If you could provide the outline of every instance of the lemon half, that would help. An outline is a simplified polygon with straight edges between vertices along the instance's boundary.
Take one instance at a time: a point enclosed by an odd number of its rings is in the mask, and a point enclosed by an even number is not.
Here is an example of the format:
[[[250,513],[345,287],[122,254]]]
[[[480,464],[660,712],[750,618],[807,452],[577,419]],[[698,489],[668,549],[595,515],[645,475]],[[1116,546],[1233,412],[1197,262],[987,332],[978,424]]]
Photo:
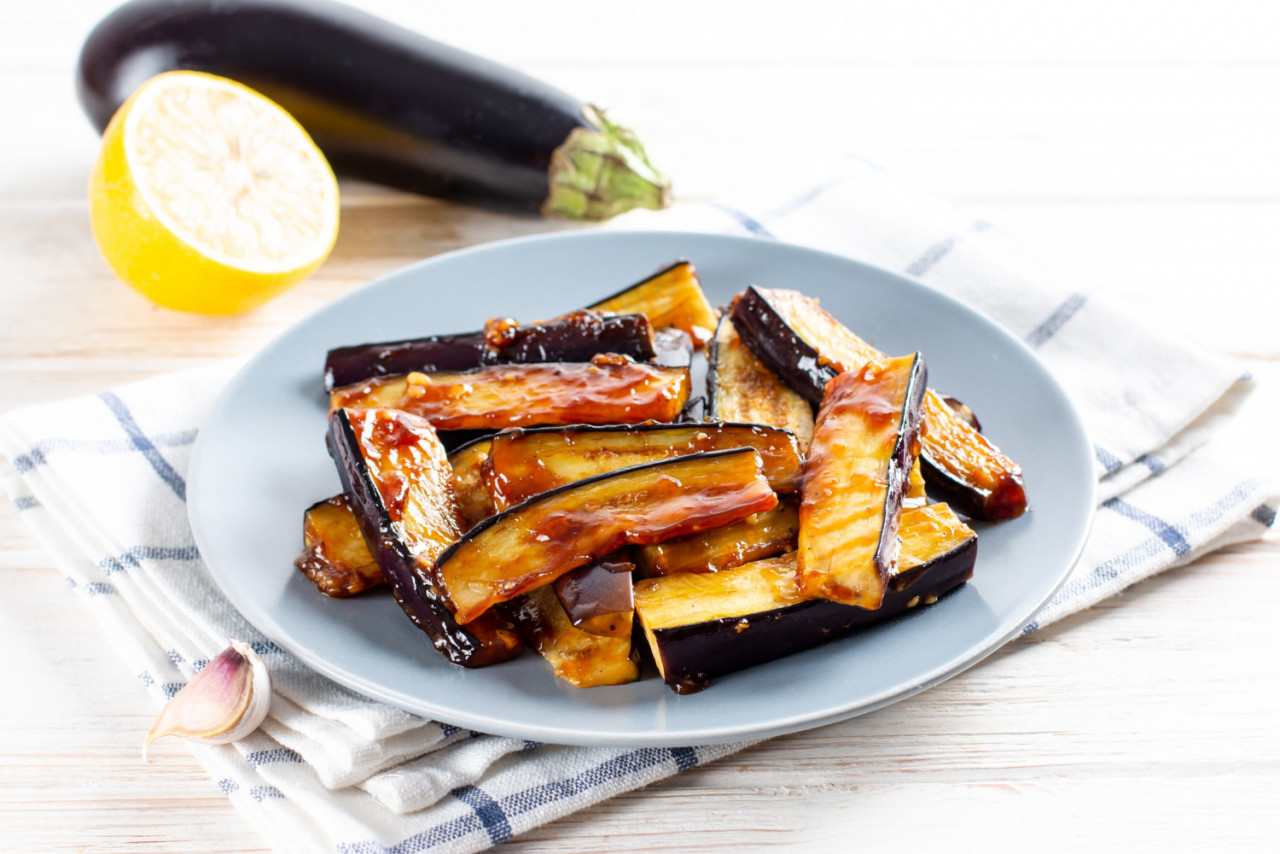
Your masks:
[[[90,181],[90,221],[101,252],[119,277],[153,302],[170,308],[212,314],[231,314],[249,310],[282,293],[314,271],[331,252],[339,228],[338,187],[331,168],[303,128],[282,108],[260,94],[236,82],[204,73],[180,71],[161,74],[144,83],[119,109],[108,126]]]

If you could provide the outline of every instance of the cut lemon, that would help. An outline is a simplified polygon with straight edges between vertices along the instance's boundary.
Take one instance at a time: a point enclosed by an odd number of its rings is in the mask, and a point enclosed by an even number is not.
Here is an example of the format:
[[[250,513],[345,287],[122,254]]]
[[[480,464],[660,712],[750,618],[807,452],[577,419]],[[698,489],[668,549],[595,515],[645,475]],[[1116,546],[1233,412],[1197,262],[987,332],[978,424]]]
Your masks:
[[[249,310],[282,293],[314,271],[331,251],[338,232],[338,186],[327,161],[302,127],[280,106],[241,84],[208,74],[180,71],[158,75],[145,83],[125,102],[110,122],[90,182],[91,224],[101,251],[118,276],[153,302],[171,308],[211,314],[230,314]]]

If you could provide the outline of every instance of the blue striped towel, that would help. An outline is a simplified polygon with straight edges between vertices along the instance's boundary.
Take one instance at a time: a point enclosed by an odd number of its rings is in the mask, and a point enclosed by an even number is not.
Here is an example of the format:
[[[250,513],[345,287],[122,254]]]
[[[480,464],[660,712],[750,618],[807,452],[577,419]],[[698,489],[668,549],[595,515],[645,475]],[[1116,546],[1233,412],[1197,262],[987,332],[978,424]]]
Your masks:
[[[234,636],[251,642],[272,669],[275,691],[271,716],[259,731],[236,745],[193,748],[218,785],[274,847],[282,851],[402,852],[479,850],[578,809],[739,750],[744,744],[662,749],[573,748],[467,732],[364,699],[312,672],[248,625],[223,598],[203,567],[186,521],[184,477],[194,437],[219,392],[238,365],[223,365],[146,381],[100,395],[18,410],[0,417],[0,472],[14,505],[109,635],[129,671],[159,705],[176,691]],[[1242,366],[1133,321],[1095,294],[1051,287],[1020,260],[1000,232],[896,181],[871,165],[851,160],[809,182],[745,191],[708,204],[688,204],[660,214],[631,214],[612,227],[726,231],[817,246],[910,274],[987,312],[1030,343],[1071,393],[1096,442],[1101,509],[1083,558],[1066,585],[1025,630],[1029,633],[1156,573],[1232,543],[1259,537],[1273,524],[1279,489],[1232,449],[1240,408],[1253,384]]]

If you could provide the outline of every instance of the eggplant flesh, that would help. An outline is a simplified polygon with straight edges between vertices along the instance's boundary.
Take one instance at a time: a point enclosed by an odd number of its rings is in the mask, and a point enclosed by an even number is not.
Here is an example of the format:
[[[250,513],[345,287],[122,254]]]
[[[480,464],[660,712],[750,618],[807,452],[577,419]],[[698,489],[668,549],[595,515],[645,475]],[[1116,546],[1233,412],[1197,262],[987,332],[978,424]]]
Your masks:
[[[440,430],[490,430],[531,425],[636,423],[648,420],[670,421],[677,417],[688,398],[690,387],[689,369],[661,367],[622,361],[617,363],[560,363],[493,366],[465,372],[414,373],[375,379],[334,390],[330,395],[331,411],[343,408],[395,408],[424,418]]]
[[[880,607],[890,573],[895,569],[898,546],[897,530],[910,475],[919,450],[919,430],[927,370],[919,353],[887,361],[883,367],[865,366],[859,371],[842,373],[829,382],[806,463],[799,519],[799,579],[802,590],[811,598],[823,598],[871,609]]]
[[[649,164],[637,139],[570,95],[522,73],[449,46],[347,6],[325,0],[131,0],[103,19],[89,35],[80,54],[76,84],[81,105],[100,133],[137,86],[156,74],[176,70],[202,71],[243,82],[281,105],[306,129],[338,173],[426,195],[519,210],[601,219],[635,206],[660,207],[669,202],[669,185]]]
[[[628,545],[646,545],[726,525],[775,506],[778,499],[761,472],[760,456],[751,448],[743,448],[694,455],[635,466],[576,481],[538,495],[479,523],[437,558],[434,574],[459,621],[466,625],[497,604],[532,589],[546,585],[565,573],[611,554]]]
[[[493,612],[464,627],[452,616],[430,573],[433,560],[463,533],[450,487],[450,471],[446,457],[429,423],[406,413],[390,410],[338,411],[330,417],[330,445],[346,495],[355,511],[363,537],[402,609],[414,624],[427,633],[436,649],[450,662],[469,667],[480,667],[511,659],[520,653],[523,643],[509,621]]]
[[[809,403],[768,369],[743,343],[728,314],[719,320],[709,357],[707,384],[708,416],[709,420],[765,424],[789,430],[795,434],[802,450],[807,449],[812,437],[814,421],[813,410]]]
[[[451,452],[448,457],[452,473],[452,487],[459,510],[467,529],[483,519],[497,512],[482,475],[483,464],[488,460],[491,443],[489,438],[482,438],[467,443]]]
[[[796,552],[715,573],[679,574],[639,582],[636,586],[637,615],[665,683],[679,694],[702,691],[713,678],[796,653],[931,604],[972,577],[977,551],[977,536],[943,503],[904,512],[902,527],[903,542],[899,570],[891,579],[880,609],[869,610],[824,600],[805,600],[795,585]]]
[[[630,631],[625,636],[608,636],[587,632],[573,624],[551,588],[543,587],[531,591],[518,598],[510,609],[526,639],[551,666],[555,676],[579,688],[623,684],[635,681],[639,678],[638,650],[634,648]]]
[[[338,495],[313,504],[304,512],[304,550],[294,564],[323,594],[336,598],[346,598],[386,584],[381,569],[364,542],[357,519],[344,495]]]
[[[467,371],[488,365],[557,362],[586,362],[600,354],[619,354],[637,361],[650,361],[658,355],[652,327],[644,314],[606,315],[584,310],[550,320],[525,325],[503,318],[489,321],[483,330],[459,334],[432,336],[409,340],[364,344],[333,349],[328,352],[325,365],[326,391],[380,376],[437,371]]]
[[[633,553],[638,574],[645,578],[681,572],[714,572],[795,550],[799,528],[798,507],[794,499],[781,500],[774,509],[748,517],[742,521],[702,533],[670,540],[660,544],[634,548]]]
[[[694,265],[682,260],[648,278],[590,306],[591,311],[622,313],[644,313],[655,328],[673,327],[687,333],[696,347],[702,348],[709,343],[716,327],[717,316],[701,288]]]
[[[630,560],[615,555],[573,570],[559,577],[552,585],[554,592],[572,625],[591,634],[612,637],[631,637],[633,624],[634,608],[632,581],[634,565]]]
[[[799,490],[803,463],[794,435],[778,428],[749,424],[696,423],[590,426],[508,431],[493,435],[483,477],[499,511],[564,484],[607,472],[649,462],[711,451],[750,447],[760,453],[764,474],[775,491],[787,494]]]
[[[750,287],[735,300],[731,313],[735,327],[750,350],[783,380],[816,407],[820,405],[827,382],[841,372],[857,370],[866,365],[882,364],[887,357],[848,329],[819,306],[817,301],[798,292]],[[966,421],[967,415],[952,408],[932,389],[926,393],[926,426],[922,440],[922,468],[927,484],[963,512],[975,518],[993,521],[1015,518],[1026,510],[1027,500],[1020,467]]]

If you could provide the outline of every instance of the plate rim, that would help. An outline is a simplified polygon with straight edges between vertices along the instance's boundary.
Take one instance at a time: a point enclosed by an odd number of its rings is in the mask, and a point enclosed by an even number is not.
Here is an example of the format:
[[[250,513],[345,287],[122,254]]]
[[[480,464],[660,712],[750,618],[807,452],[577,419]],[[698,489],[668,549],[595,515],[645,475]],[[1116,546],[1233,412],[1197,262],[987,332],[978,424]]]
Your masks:
[[[209,492],[201,487],[208,424],[220,413],[231,391],[247,379],[280,342],[319,315],[356,300],[383,282],[444,261],[527,243],[621,239],[636,236],[657,240],[705,239],[739,243],[770,244],[860,267],[876,274],[907,281],[944,299],[955,309],[991,325],[1039,368],[1048,382],[1047,388],[1063,401],[1071,417],[1073,432],[1089,443],[1089,433],[1072,399],[1034,350],[998,322],[980,310],[913,277],[847,255],[784,241],[701,231],[626,229],[589,231],[576,229],[508,238],[471,245],[415,261],[378,276],[299,318],[262,345],[230,378],[211,407],[193,445],[187,473],[187,514],[196,546],[212,579],[240,616],[272,642],[319,673],[361,695],[437,721],[492,734],[566,745],[626,747],[671,747],[692,744],[712,744],[763,738],[811,729],[873,712],[923,692],[977,665],[1018,635],[1065,584],[1082,556],[1096,519],[1098,482],[1095,476],[1088,477],[1088,512],[1073,547],[1052,585],[1011,629],[975,650],[943,663],[909,681],[837,709],[826,708],[757,723],[686,730],[676,734],[664,730],[618,733],[579,732],[499,717],[432,704],[333,665],[306,645],[295,643],[289,633],[250,599],[244,598],[207,556],[209,537],[197,508],[203,505]]]

